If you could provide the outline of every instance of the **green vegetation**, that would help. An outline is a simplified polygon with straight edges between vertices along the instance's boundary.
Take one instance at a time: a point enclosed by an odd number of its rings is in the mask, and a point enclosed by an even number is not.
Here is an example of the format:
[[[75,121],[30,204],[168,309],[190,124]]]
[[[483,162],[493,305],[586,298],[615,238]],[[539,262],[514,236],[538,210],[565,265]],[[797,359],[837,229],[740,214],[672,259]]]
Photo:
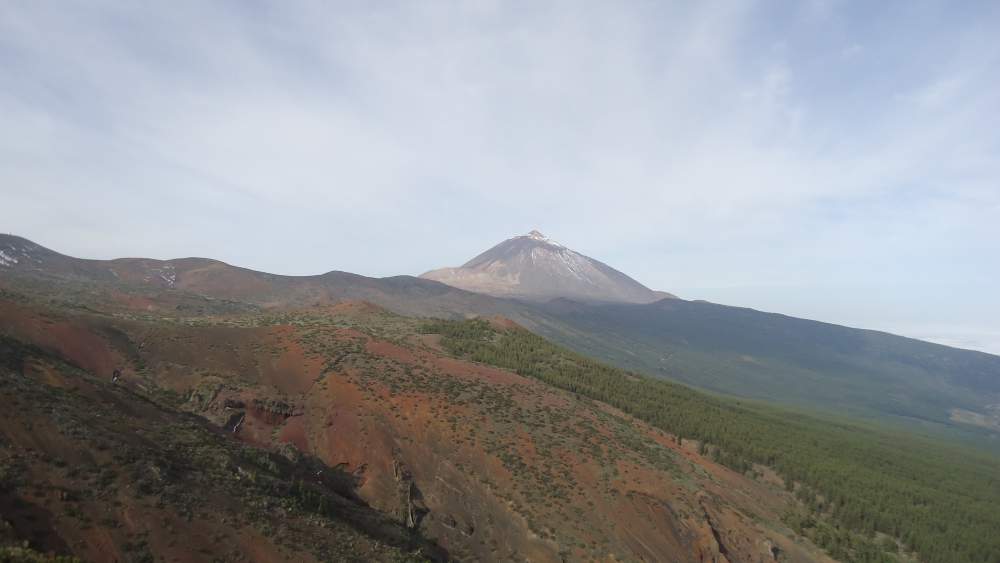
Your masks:
[[[675,453],[637,430],[623,416],[608,413],[576,401],[566,401],[573,406],[546,404],[553,391],[547,387],[519,388],[517,396],[485,379],[447,376],[430,359],[415,354],[409,363],[366,351],[365,343],[337,336],[337,329],[347,327],[394,342],[404,350],[415,351],[424,348],[412,339],[423,321],[387,314],[366,315],[364,319],[295,313],[275,317],[283,324],[296,327],[307,357],[326,358],[324,366],[330,376],[350,379],[368,402],[384,402],[384,391],[392,398],[409,397],[429,409],[430,420],[442,422],[453,437],[443,448],[482,452],[494,458],[513,477],[501,486],[495,481],[498,475],[457,464],[461,472],[471,474],[523,517],[532,533],[552,541],[577,545],[593,559],[600,559],[612,549],[603,538],[596,545],[579,505],[609,500],[622,493],[615,486],[619,462],[671,473],[678,479],[684,479],[674,457]],[[600,473],[594,486],[578,481],[571,459],[578,454],[593,462]],[[407,422],[418,413],[392,405],[391,417]],[[316,501],[305,491],[302,506],[313,507]],[[406,486],[400,496],[405,499],[409,481],[400,479]],[[615,439],[609,441],[601,431],[611,432]],[[619,552],[616,557],[628,560],[628,554]],[[568,526],[554,525],[555,521],[568,521]]]
[[[0,547],[0,563],[81,563],[81,560],[75,557],[68,556],[46,555],[25,547]]]
[[[810,513],[788,515],[787,523],[841,559],[860,561],[895,561],[896,544],[878,533],[897,538],[927,562],[1000,562],[1000,537],[995,532],[1000,519],[1000,461],[988,454],[907,434],[837,421],[825,420],[769,407],[713,397],[679,385],[611,367],[561,348],[523,329],[498,329],[483,320],[427,322],[423,331],[442,335],[442,344],[451,354],[512,370],[586,397],[604,402],[681,437],[705,442],[720,462],[744,472],[755,462],[772,467],[785,478]]]
[[[322,365],[318,389],[327,386],[324,377],[348,378],[368,403],[403,396],[430,407],[427,418],[448,425],[452,439],[441,447],[485,452],[516,478],[507,483],[483,474],[481,483],[523,516],[535,535],[577,547],[596,559],[609,548],[589,544],[580,501],[600,503],[632,491],[621,488],[618,461],[658,469],[697,486],[672,448],[659,447],[626,418],[601,410],[605,402],[686,440],[698,440],[698,451],[738,471],[756,475],[762,463],[776,469],[802,506],[784,516],[784,524],[845,561],[906,561],[900,550],[916,550],[924,561],[1000,562],[1000,538],[991,532],[1000,522],[1000,462],[984,453],[870,425],[834,420],[708,395],[677,384],[610,367],[565,350],[521,329],[500,329],[482,321],[426,323],[373,310],[362,315],[339,315],[328,310],[284,311],[198,296],[177,290],[130,289],[132,298],[157,298],[157,308],[133,307],[95,284],[42,280],[31,286],[0,289],[0,299],[22,306],[42,308],[45,322],[68,320],[98,333],[126,355],[148,386],[142,397],[64,366],[75,384],[62,389],[17,376],[25,362],[59,363],[39,351],[0,337],[0,391],[27,432],[68,439],[96,457],[94,462],[67,464],[65,453],[47,460],[19,454],[0,461],[0,486],[19,493],[30,470],[43,470],[73,483],[72,497],[57,514],[87,526],[119,530],[120,523],[87,505],[103,506],[122,491],[191,519],[214,514],[207,492],[217,492],[232,503],[233,521],[300,545],[315,541],[320,558],[351,552],[351,542],[369,543],[388,534],[397,543],[377,549],[403,557],[416,556],[408,533],[397,521],[349,510],[335,484],[314,482],[317,469],[222,441],[200,423],[174,412],[182,405],[199,410],[222,381],[239,387],[259,384],[259,365],[300,344],[305,359]],[[888,336],[710,305],[683,302],[672,314],[653,307],[620,306],[638,317],[630,320],[608,307],[552,316],[566,321],[565,342],[583,353],[655,375],[688,377],[691,384],[854,414],[875,412],[936,425],[946,424],[949,405],[980,409],[997,381],[991,359]],[[476,378],[444,377],[430,360],[397,361],[366,348],[369,335],[415,351],[425,346],[412,333],[419,328],[443,335],[442,345],[456,355],[510,369],[576,394],[581,400],[554,407],[543,400],[549,390],[537,385],[519,395]],[[185,397],[156,386],[156,359],[202,376],[206,386]],[[203,337],[206,352],[231,354],[233,361],[208,369],[202,359],[177,353]],[[238,329],[290,327],[288,339],[243,338]],[[597,486],[573,479],[582,458],[597,467]],[[404,422],[422,420],[402,403],[392,407],[385,418]],[[108,405],[98,410],[76,387],[86,381]],[[272,518],[275,509],[292,516],[293,534]],[[928,382],[943,378],[948,385],[941,394],[927,394]],[[368,413],[360,438],[380,422]],[[338,534],[337,546],[324,545],[331,529]],[[549,526],[558,517],[570,523],[560,529]],[[137,540],[131,550],[142,554],[145,545]],[[913,385],[894,395],[902,380]],[[457,471],[468,473],[476,468],[457,464]],[[144,416],[128,415],[138,404]]]
[[[988,406],[1000,402],[1000,358],[988,354],[952,348],[875,331],[856,329],[749,309],[692,301],[670,300],[650,305],[599,305],[562,310],[552,305],[546,311],[560,322],[541,323],[536,332],[575,351],[620,367],[722,393],[872,419],[910,429],[929,431],[1000,451],[1000,442],[988,438],[998,430],[954,422],[951,409],[962,409],[988,415]]]

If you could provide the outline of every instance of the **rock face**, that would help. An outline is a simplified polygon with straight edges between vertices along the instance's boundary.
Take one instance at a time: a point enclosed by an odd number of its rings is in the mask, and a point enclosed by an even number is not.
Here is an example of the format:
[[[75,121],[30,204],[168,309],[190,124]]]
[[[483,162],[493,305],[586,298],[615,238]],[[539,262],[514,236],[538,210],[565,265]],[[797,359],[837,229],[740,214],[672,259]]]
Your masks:
[[[547,301],[558,297],[588,302],[615,302],[648,303],[674,296],[661,292],[651,290],[625,274],[603,263],[576,252],[533,230],[529,234],[508,239],[474,258],[460,267],[439,269],[422,274],[422,278],[438,281],[461,289],[501,297],[510,297],[533,301]]]

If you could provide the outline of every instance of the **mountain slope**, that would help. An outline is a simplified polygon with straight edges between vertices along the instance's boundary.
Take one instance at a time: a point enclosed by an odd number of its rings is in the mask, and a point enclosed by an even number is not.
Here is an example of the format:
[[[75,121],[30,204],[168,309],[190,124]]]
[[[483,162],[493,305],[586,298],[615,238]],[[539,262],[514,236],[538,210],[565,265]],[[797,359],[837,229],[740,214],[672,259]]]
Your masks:
[[[460,267],[435,270],[422,274],[421,278],[434,280],[466,290],[501,297],[509,297],[534,301],[544,301],[560,297],[593,302],[624,302],[649,303],[670,296],[651,290],[621,272],[552,241],[537,231],[532,231],[527,235],[511,238],[482,253]]]
[[[29,554],[73,555],[87,561],[220,560],[296,561],[444,560],[447,554],[394,519],[363,504],[352,491],[352,476],[305,456],[285,456],[236,441],[222,429],[155,399],[163,395],[145,393],[133,385],[112,383],[108,378],[68,364],[63,358],[23,342],[0,335],[0,400],[8,409],[0,428],[0,561],[36,561]]]
[[[266,309],[328,305],[347,300],[363,300],[375,302],[402,314],[435,315],[457,315],[473,312],[480,314],[501,314],[521,319],[527,311],[524,306],[461,290],[439,283],[410,276],[399,276],[377,279],[341,271],[309,276],[285,276],[256,271],[205,258],[187,258],[167,260],[128,258],[109,260],[91,260],[65,256],[26,239],[11,235],[0,235],[0,285],[16,285],[52,295],[68,295],[94,293],[114,299],[131,300],[127,305],[134,306],[145,299],[151,310],[206,308]],[[116,287],[119,293],[101,293],[106,288]]]
[[[648,290],[616,270],[603,279],[604,265],[573,252],[533,231],[530,235],[512,238],[481,254],[460,268],[431,271],[423,276],[473,291],[533,300],[533,313],[515,317],[533,330],[574,349],[628,368],[722,393],[892,421],[913,428],[940,430],[958,429],[963,437],[1000,447],[1000,357],[937,345],[887,334],[703,302],[654,298]]]
[[[644,304],[579,302],[561,298],[542,303],[504,299],[465,291],[438,282],[406,276],[377,279],[341,272],[312,276],[282,276],[248,270],[212,260],[195,258],[162,261],[145,259],[85,260],[65,256],[18,237],[0,235],[0,293],[6,288],[46,299],[56,298],[106,310],[141,312],[147,315],[230,314],[331,305],[347,300],[366,300],[400,314],[455,318],[502,315],[577,351],[628,368],[723,393],[895,422],[910,428],[938,430],[1000,448],[1000,357],[933,344],[873,331],[867,331],[735,307],[673,299]]]
[[[0,352],[16,359],[7,362],[0,396],[17,408],[0,422],[0,460],[27,460],[0,467],[5,494],[61,515],[53,521],[17,517],[13,540],[27,540],[38,549],[108,561],[133,538],[147,538],[141,552],[187,560],[250,559],[392,560],[396,557],[445,557],[458,560],[756,561],[780,552],[783,561],[829,560],[807,541],[797,540],[780,518],[798,504],[777,482],[753,479],[713,462],[664,432],[611,408],[512,372],[451,357],[432,334],[422,334],[423,320],[400,317],[361,301],[287,311],[150,315],[124,309],[101,310],[97,295],[73,308],[9,291],[0,298]],[[91,464],[108,487],[71,477],[69,488],[81,501],[67,505],[58,494],[75,466],[89,475]],[[181,544],[174,538],[196,526],[217,542]],[[295,545],[274,555],[269,533],[276,528]],[[115,504],[115,499],[135,489],[137,501]],[[94,530],[83,533],[76,514],[83,514]],[[328,526],[332,532],[316,541],[309,534]],[[97,555],[102,540],[111,544],[107,555]],[[193,524],[182,523],[190,510]]]
[[[820,383],[842,369],[829,354],[904,365],[891,387],[898,393],[924,351],[860,344],[868,332],[750,311],[673,299],[650,304],[584,304],[563,299],[536,306],[471,294],[430,281],[404,277],[375,280],[350,275],[298,277],[273,276],[209,261],[84,261],[20,248],[19,261],[0,268],[0,336],[81,370],[81,383],[53,376],[44,359],[10,369],[8,404],[30,401],[32,409],[15,410],[0,426],[0,458],[35,447],[32,428],[42,437],[55,434],[35,425],[60,400],[90,385],[127,394],[112,408],[153,422],[98,417],[101,396],[53,408],[76,413],[70,426],[92,434],[154,437],[158,447],[171,444],[174,416],[197,415],[208,435],[221,435],[246,447],[281,455],[293,463],[314,458],[344,481],[335,491],[342,499],[362,501],[391,532],[409,528],[457,559],[744,561],[823,559],[805,537],[820,543],[839,559],[898,561],[897,544],[876,531],[897,537],[928,561],[994,561],[1000,545],[983,527],[995,522],[999,496],[996,458],[931,440],[714,397],[681,386],[617,370],[562,350],[504,320],[436,321],[400,317],[370,303],[342,299],[351,292],[366,292],[391,304],[453,318],[478,313],[473,307],[510,308],[592,355],[608,354],[625,364],[669,344],[689,359],[680,368],[736,383],[745,371],[723,369],[751,348],[775,364],[805,364]],[[17,466],[0,470],[2,489],[35,507],[32,490],[54,491],[62,485],[61,462],[45,456],[31,483],[7,478],[25,473]],[[70,536],[81,526],[39,519],[33,510],[13,540],[39,538],[71,553],[84,538]],[[956,363],[955,377],[942,387],[976,385],[992,376],[960,351],[936,346],[937,370]],[[266,464],[271,478],[291,485],[302,501],[284,511],[344,504],[295,483],[295,475]],[[148,530],[153,525],[100,496],[86,515],[109,513],[131,518],[129,532]],[[140,487],[144,470],[131,457],[114,461],[130,468],[125,487]],[[189,456],[183,448],[141,449],[138,458]],[[799,374],[793,371],[765,384],[779,391]],[[44,509],[57,513],[68,509],[52,494]],[[80,457],[104,443],[77,440]],[[414,543],[389,544],[403,557],[413,553]],[[124,541],[102,523],[95,535]],[[167,416],[129,404],[148,400]],[[68,451],[65,442],[49,442],[46,452]],[[196,468],[191,473],[209,481],[221,476]],[[184,482],[194,496],[208,494],[197,483]],[[169,263],[177,276],[152,276]],[[154,487],[153,506],[170,502]],[[116,367],[124,372],[119,383],[108,382]],[[878,368],[865,376],[884,383]]]
[[[516,326],[497,326],[481,320],[434,322],[430,330],[442,334],[442,345],[457,355],[508,368],[594,400],[605,402],[653,425],[701,442],[698,449],[741,471],[747,471],[752,460],[777,470],[788,488],[810,508],[811,514],[790,514],[784,519],[794,530],[813,539],[839,559],[862,562],[898,562],[893,541],[871,542],[880,532],[902,539],[908,547],[918,552],[920,561],[949,563],[953,561],[991,562],[1000,557],[1000,539],[991,531],[1000,519],[1000,484],[996,479],[1000,466],[998,456],[871,425],[861,425],[836,417],[817,418],[753,403],[708,396],[676,384],[617,369],[566,351]],[[861,538],[845,531],[861,532]]]
[[[560,301],[542,306],[547,314],[558,321],[538,328],[544,334],[583,353],[608,360],[617,365],[723,393],[896,422],[913,428],[930,429],[960,428],[976,440],[995,444],[1000,427],[965,425],[961,413],[979,413],[987,420],[1000,402],[1000,356],[952,348],[880,332],[857,329],[747,309],[700,302],[669,300],[646,305],[591,305]]]

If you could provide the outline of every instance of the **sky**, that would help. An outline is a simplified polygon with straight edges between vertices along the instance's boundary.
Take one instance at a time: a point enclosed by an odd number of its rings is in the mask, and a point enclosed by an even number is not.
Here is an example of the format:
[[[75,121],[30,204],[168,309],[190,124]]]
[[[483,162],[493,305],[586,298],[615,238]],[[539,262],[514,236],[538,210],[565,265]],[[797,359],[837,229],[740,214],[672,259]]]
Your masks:
[[[461,263],[501,240],[536,229],[649,285],[679,295],[891,332],[1000,354],[1000,2],[903,1],[541,2],[136,2],[8,0],[0,6],[0,232],[11,232],[63,253],[86,258],[207,256],[263,271],[308,275],[336,269],[374,276],[413,274]]]

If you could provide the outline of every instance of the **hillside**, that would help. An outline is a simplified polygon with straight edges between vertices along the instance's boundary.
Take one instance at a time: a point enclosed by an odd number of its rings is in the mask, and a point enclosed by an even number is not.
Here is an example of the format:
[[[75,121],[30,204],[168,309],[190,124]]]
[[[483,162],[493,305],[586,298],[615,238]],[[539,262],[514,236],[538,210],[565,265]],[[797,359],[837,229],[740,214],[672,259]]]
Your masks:
[[[575,350],[627,368],[720,393],[777,402],[809,409],[872,418],[910,428],[941,433],[1000,449],[1000,357],[933,344],[874,331],[862,330],[735,307],[663,297],[613,269],[607,279],[594,272],[606,267],[534,232],[499,243],[459,268],[436,270],[422,276],[472,291],[530,301],[520,310],[505,313],[533,330]]]
[[[443,560],[447,556],[442,549],[414,534],[398,521],[365,505],[353,494],[353,476],[307,456],[268,451],[231,438],[223,429],[164,403],[160,390],[143,391],[137,386],[112,384],[108,378],[73,366],[57,356],[5,336],[0,338],[0,398],[9,410],[0,427],[0,561],[30,561],[42,554],[74,556],[86,561],[231,560],[242,557],[260,561],[298,561]]]
[[[110,561],[110,544],[126,558],[146,554],[205,561],[226,558],[258,560],[359,559],[425,558],[553,561],[590,559],[694,561],[825,560],[812,544],[797,537],[781,518],[799,502],[775,481],[751,478],[699,454],[696,446],[610,407],[513,372],[455,358],[440,347],[439,338],[421,332],[426,321],[398,316],[363,301],[265,312],[228,306],[200,313],[160,307],[151,312],[146,302],[111,298],[128,288],[117,284],[102,290],[92,289],[55,304],[45,297],[7,289],[0,297],[0,328],[6,353],[4,397],[18,408],[0,424],[3,488],[16,511],[3,514],[13,525],[10,542],[28,541],[32,549]],[[318,528],[336,531],[320,540],[310,539]],[[33,519],[34,505],[51,517]],[[179,541],[188,532],[206,540]],[[170,300],[195,299],[170,293]]]
[[[215,547],[196,542],[178,545],[161,525],[167,511],[212,519],[215,538],[245,538],[224,542],[234,556],[256,560],[317,558],[333,552],[360,559],[430,557],[464,560],[531,560],[814,561],[819,560],[906,561],[912,548],[926,561],[994,561],[1000,550],[988,528],[998,520],[997,458],[913,435],[708,396],[687,387],[619,370],[560,348],[507,320],[448,321],[400,316],[372,303],[332,298],[363,283],[385,295],[419,301],[412,288],[427,288],[426,302],[407,305],[461,315],[448,307],[471,300],[498,308],[523,306],[422,281],[365,279],[329,288],[321,301],[257,301],[283,285],[292,294],[331,282],[261,274],[224,265],[217,270],[271,284],[244,301],[227,296],[224,286],[190,276],[189,261],[79,261],[27,250],[35,266],[0,269],[0,321],[9,404],[19,407],[0,426],[4,490],[14,516],[6,541],[91,558],[106,544],[206,561],[219,557]],[[580,312],[609,311],[603,335],[621,331],[622,308],[646,314],[653,307],[707,306],[673,299],[652,305],[584,305],[563,300],[528,312],[546,328],[581,326],[574,343],[594,343]],[[96,489],[71,469],[82,460],[93,464],[125,491],[141,491],[141,507]],[[232,504],[188,510],[192,498],[209,499],[222,490]],[[176,269],[172,287],[144,274],[167,263]],[[303,540],[292,549],[269,536],[274,525]],[[309,540],[315,528],[342,530],[335,544]],[[38,425],[52,409],[69,414],[63,427]],[[240,477],[222,489],[204,490],[233,472]],[[237,518],[262,511],[280,520]],[[63,439],[66,431],[81,434],[70,444]],[[184,534],[184,523],[164,528]],[[194,290],[215,287],[213,297]],[[59,451],[75,452],[70,464]],[[137,546],[125,537],[148,538]]]
[[[400,276],[377,279],[339,271],[310,276],[286,276],[260,272],[205,258],[187,258],[168,260],[129,258],[110,260],[90,260],[65,256],[26,239],[11,235],[0,235],[0,250],[5,258],[0,263],[0,284],[22,282],[30,291],[63,296],[104,296],[109,300],[103,305],[112,306],[115,300],[125,299],[143,301],[152,310],[179,308],[190,311],[230,307],[242,310],[327,305],[346,300],[364,300],[374,302],[403,314],[431,315],[473,311],[483,314],[517,314],[517,305],[411,276]],[[119,292],[105,293],[111,287],[122,288]]]
[[[346,300],[366,300],[400,314],[449,318],[501,315],[574,350],[626,368],[716,392],[786,404],[815,411],[864,417],[1000,448],[1000,357],[895,336],[735,307],[672,298],[646,303],[595,303],[559,298],[543,303],[498,298],[454,288],[438,282],[406,276],[376,279],[337,271],[315,276],[282,276],[245,269],[212,260],[196,258],[160,261],[147,259],[83,260],[62,255],[18,237],[0,235],[0,249],[7,258],[0,266],[0,290],[7,286],[48,300],[60,295],[67,302],[95,302],[97,308],[139,307],[151,314],[231,314],[330,305]]]
[[[566,351],[519,327],[497,326],[479,320],[429,323],[426,330],[443,335],[442,344],[458,356],[506,367],[585,397],[610,404],[676,436],[698,440],[700,451],[741,472],[754,471],[753,462],[766,465],[784,478],[785,487],[803,501],[808,511],[787,513],[784,520],[797,531],[819,543],[838,559],[857,561],[893,560],[884,551],[895,552],[894,544],[886,538],[873,542],[881,533],[901,539],[925,561],[992,561],[1000,557],[1000,540],[991,531],[1000,520],[996,500],[1000,497],[999,458],[878,427],[864,426],[838,419],[818,419],[758,404],[710,397],[678,385],[617,369]]]
[[[539,328],[542,333],[578,351],[624,367],[717,392],[836,413],[872,418],[926,431],[960,431],[961,435],[984,444],[997,443],[1000,426],[965,424],[959,413],[981,413],[986,419],[1000,402],[1000,357],[979,352],[957,349],[875,331],[862,330],[748,309],[703,302],[669,300],[647,305],[588,305],[564,301],[549,303],[541,309],[557,322]]]

